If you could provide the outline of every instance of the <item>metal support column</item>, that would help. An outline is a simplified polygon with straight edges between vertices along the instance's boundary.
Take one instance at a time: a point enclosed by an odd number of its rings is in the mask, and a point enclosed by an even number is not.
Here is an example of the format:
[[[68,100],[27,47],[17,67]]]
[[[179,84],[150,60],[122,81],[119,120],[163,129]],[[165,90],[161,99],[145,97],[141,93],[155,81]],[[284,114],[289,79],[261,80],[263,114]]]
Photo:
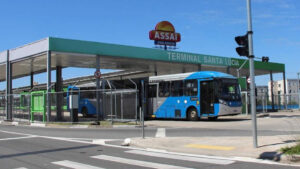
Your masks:
[[[48,51],[47,54],[47,122],[49,122],[51,118],[51,51]]]
[[[62,113],[63,93],[63,89],[62,91],[63,86],[62,77],[62,68],[61,66],[57,66],[56,69],[56,85],[55,90],[56,94],[55,98],[56,96],[56,112],[57,112],[56,116],[56,120],[61,121],[63,118]]]
[[[145,97],[144,99],[145,95],[144,80],[141,80],[141,92],[142,102],[141,111],[141,115],[140,117],[142,121],[142,138],[145,138],[144,123],[144,118],[145,112],[144,114],[145,110]]]
[[[33,85],[34,81],[34,74],[35,73],[31,72],[30,77],[30,89],[33,89],[34,83]]]
[[[287,103],[286,90],[286,86],[287,88],[286,84],[286,80],[285,71],[283,73],[283,78],[284,92],[284,105],[286,110],[287,108]]]
[[[12,65],[10,61],[9,60],[9,50],[7,50],[7,54],[6,69],[6,120],[8,121],[12,121]]]
[[[101,98],[102,98],[101,101],[100,106],[101,104],[100,110],[101,116],[101,120],[105,119],[104,118],[104,113],[107,112],[106,109],[106,103],[108,102],[105,102],[106,98],[105,91],[106,84],[106,80],[102,79],[101,85],[102,85],[101,89],[102,87]]]
[[[298,110],[300,110],[300,96],[299,89],[300,85],[299,82],[299,78],[300,72],[298,72],[297,75],[297,87],[298,101]]]
[[[97,104],[96,108],[97,116],[97,121],[100,121],[101,120],[100,109],[100,78],[96,78],[96,97],[97,101],[96,105]],[[96,56],[96,72],[100,72],[100,56]]]
[[[274,95],[273,91],[274,85],[273,78],[273,74],[271,70],[270,72],[270,76],[271,90],[271,101],[272,107],[272,111],[273,113],[275,109],[274,100]]]
[[[30,117],[32,116],[31,113],[31,93],[34,88],[34,73],[31,71],[33,71],[31,68],[30,81],[30,91],[28,95],[29,96],[26,96],[28,100],[28,105],[27,103],[28,109],[28,116],[29,118],[28,117],[29,122],[34,119],[32,118],[34,117]],[[33,68],[33,63],[31,60],[31,64]]]
[[[229,74],[230,74],[230,67],[229,65],[226,69],[226,73]]]

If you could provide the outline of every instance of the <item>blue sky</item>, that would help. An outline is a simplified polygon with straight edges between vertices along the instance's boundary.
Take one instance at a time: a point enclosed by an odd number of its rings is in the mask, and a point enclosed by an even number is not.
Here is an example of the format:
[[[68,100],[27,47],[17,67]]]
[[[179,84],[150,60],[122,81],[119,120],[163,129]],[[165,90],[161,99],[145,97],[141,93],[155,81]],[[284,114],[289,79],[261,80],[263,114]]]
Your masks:
[[[148,40],[148,32],[153,29],[158,22],[164,20],[170,21],[174,26],[177,32],[181,33],[182,40],[178,45],[180,51],[229,57],[240,57],[235,53],[236,44],[234,40],[234,36],[246,34],[247,29],[246,0],[157,0],[42,0],[28,0],[24,1],[18,0],[0,0],[1,7],[0,14],[0,51],[17,47],[27,43],[41,39],[49,36],[94,41],[154,48],[153,41]],[[269,56],[271,62],[278,62],[286,64],[286,72],[287,78],[296,78],[296,73],[300,71],[299,65],[300,43],[300,1],[296,0],[252,0],[252,9],[254,38],[254,53],[256,57]],[[76,76],[87,75],[92,75],[95,70],[88,70],[78,71],[78,69],[67,69],[63,71],[63,79],[70,78],[76,71]],[[267,85],[270,76],[256,77],[256,85]],[[14,81],[14,87],[22,85],[29,85],[29,78],[23,78]],[[42,74],[35,76],[35,80],[41,83],[46,81],[46,76]],[[275,76],[275,80],[283,78],[281,74]],[[0,89],[5,88],[5,84],[0,82]]]

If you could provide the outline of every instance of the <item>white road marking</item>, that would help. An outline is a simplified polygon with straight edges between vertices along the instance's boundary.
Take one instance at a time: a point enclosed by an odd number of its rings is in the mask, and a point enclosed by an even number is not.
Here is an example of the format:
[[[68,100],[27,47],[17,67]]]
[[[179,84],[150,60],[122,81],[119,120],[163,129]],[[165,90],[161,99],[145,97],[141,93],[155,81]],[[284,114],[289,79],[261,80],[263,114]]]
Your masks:
[[[27,169],[29,168],[21,167],[19,168],[14,168],[17,169]]]
[[[38,136],[26,136],[24,137],[18,137],[8,138],[4,138],[0,139],[0,141],[12,140],[25,139],[30,138],[34,138]]]
[[[11,134],[20,135],[32,136],[34,135],[29,134],[21,133],[8,131],[0,130],[0,132]]]
[[[200,155],[184,153],[168,152],[166,153],[171,154],[173,154],[185,156],[196,157],[203,157],[208,158],[223,159],[237,161],[245,162],[249,162],[265,164],[270,162],[275,165],[286,166],[294,166],[299,167],[299,165],[285,164],[282,163],[265,160],[259,160],[254,158],[246,157],[222,157],[218,156]],[[71,138],[55,137],[51,137],[39,135],[33,135],[24,133],[20,133],[8,131],[0,130],[0,132],[6,133],[19,135],[36,136],[37,138],[41,138],[57,140],[63,141],[80,143],[85,144],[96,144],[88,141],[71,140],[73,139]],[[145,151],[145,149],[141,148],[129,147],[125,147],[123,146],[106,144],[102,146],[118,148],[122,149],[137,150]],[[81,140],[85,140],[84,138]]]
[[[81,163],[71,161],[65,160],[64,161],[60,161],[52,162],[54,164],[70,168],[75,169],[105,169],[103,168],[102,168],[94,166]]]
[[[166,137],[166,132],[165,128],[158,128],[156,133],[155,137],[160,137],[158,138]]]
[[[158,169],[190,169],[188,168],[177,166],[165,164],[156,163],[152,162],[142,161],[137,160],[129,159],[118,157],[103,155],[99,155],[97,156],[91,156],[91,158],[93,158],[103,160],[115,162],[120,163],[132,165],[143,167],[146,167]]]
[[[173,154],[162,153],[156,152],[151,152],[136,150],[129,150],[131,151],[126,151],[126,153],[130,153],[134,154],[150,156],[154,157],[165,158],[179,160],[189,161],[193,162],[206,163],[215,164],[224,165],[228,165],[234,163],[234,161],[230,160],[221,159],[200,157],[192,157],[179,155]]]

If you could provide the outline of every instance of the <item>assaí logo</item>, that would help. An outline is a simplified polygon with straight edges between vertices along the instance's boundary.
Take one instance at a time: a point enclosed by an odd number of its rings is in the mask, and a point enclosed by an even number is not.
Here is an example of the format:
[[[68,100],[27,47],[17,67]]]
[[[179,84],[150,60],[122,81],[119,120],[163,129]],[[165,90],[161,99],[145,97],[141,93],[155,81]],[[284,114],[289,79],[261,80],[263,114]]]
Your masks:
[[[150,40],[161,41],[173,42],[177,42],[181,41],[181,37],[180,34],[175,32],[175,28],[174,27],[170,22],[166,21],[161,21],[156,25],[155,30],[151,30],[149,33],[149,36]]]

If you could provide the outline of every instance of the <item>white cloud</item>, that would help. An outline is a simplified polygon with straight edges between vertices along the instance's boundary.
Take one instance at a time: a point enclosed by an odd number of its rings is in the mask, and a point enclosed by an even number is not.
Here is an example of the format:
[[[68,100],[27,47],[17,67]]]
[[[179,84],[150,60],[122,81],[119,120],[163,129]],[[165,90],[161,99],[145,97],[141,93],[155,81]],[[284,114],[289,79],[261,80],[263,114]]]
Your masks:
[[[295,5],[292,3],[295,1],[285,0],[253,0],[253,3],[259,3],[268,4],[268,6],[274,6],[285,9],[290,9],[295,8]]]
[[[264,39],[262,40],[268,43],[276,43],[281,45],[290,46],[299,46],[300,48],[300,41],[294,41],[284,37],[280,37],[282,38],[274,38]]]

